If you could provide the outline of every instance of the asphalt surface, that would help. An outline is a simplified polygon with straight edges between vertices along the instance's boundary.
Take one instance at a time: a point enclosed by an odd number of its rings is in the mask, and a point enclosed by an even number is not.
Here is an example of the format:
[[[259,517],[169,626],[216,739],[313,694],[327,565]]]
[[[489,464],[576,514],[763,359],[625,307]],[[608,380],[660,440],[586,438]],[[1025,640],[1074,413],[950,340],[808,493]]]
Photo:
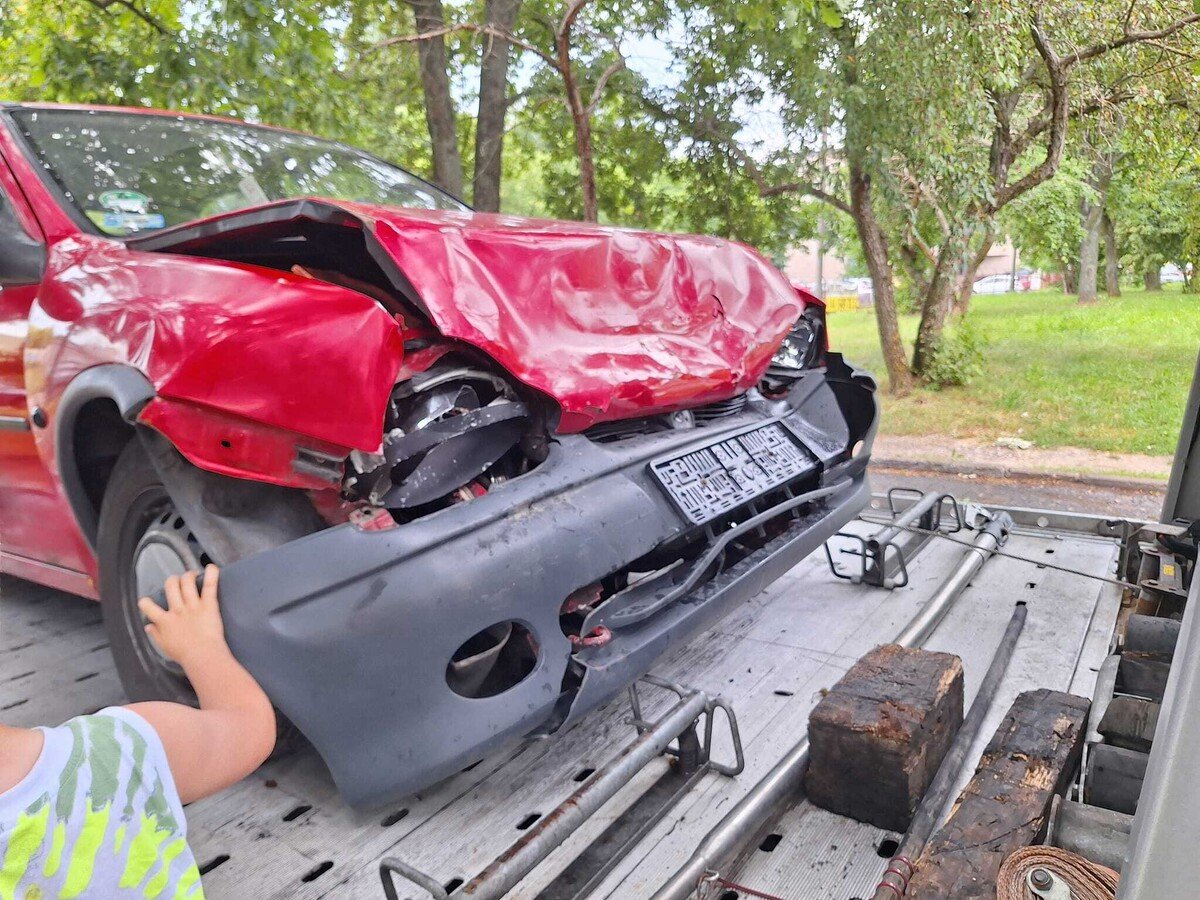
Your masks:
[[[1157,521],[1160,517],[1165,489],[1092,485],[1073,480],[1048,477],[966,475],[935,473],[873,465],[870,471],[874,491],[881,492],[896,486],[919,488],[923,491],[938,490],[951,494],[959,500],[1007,506],[1045,508]]]

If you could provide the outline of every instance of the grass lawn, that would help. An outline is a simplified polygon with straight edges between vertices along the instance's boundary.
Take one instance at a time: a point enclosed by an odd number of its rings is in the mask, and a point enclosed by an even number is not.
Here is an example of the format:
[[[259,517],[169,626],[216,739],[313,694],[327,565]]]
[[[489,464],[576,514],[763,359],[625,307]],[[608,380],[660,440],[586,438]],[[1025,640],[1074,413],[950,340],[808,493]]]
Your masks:
[[[990,442],[1000,435],[1021,436],[1041,447],[1071,446],[1118,453],[1173,454],[1186,398],[1200,345],[1200,295],[1132,291],[1086,308],[1054,289],[1030,293],[974,297],[969,315],[985,343],[985,372],[966,387],[916,391],[905,399],[883,394],[882,432],[900,435],[946,435]],[[873,310],[829,314],[829,328],[832,347],[886,381]],[[911,342],[917,330],[917,316],[901,316],[901,329],[906,342]]]

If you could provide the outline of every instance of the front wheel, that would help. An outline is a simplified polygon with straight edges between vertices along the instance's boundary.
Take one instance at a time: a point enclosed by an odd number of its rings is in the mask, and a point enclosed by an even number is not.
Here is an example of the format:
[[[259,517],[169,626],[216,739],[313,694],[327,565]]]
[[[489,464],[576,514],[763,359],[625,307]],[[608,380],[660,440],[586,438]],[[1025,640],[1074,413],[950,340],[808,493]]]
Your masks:
[[[115,464],[101,506],[97,540],[102,616],[118,675],[129,698],[134,701],[165,700],[198,707],[197,696],[181,667],[160,652],[145,632],[146,621],[137,606],[138,599],[161,590],[167,577],[200,570],[211,561],[174,505],[140,441],[136,437],[127,444]],[[282,714],[276,713],[277,739],[272,758],[280,758],[303,744],[300,732]]]
[[[174,505],[139,440],[135,437],[127,444],[114,467],[101,505],[97,543],[102,614],[112,653],[122,684],[133,701],[168,700],[196,706],[196,696],[180,666],[161,653],[145,632],[146,621],[137,607],[138,599],[161,589],[167,577],[202,568],[209,560]]]

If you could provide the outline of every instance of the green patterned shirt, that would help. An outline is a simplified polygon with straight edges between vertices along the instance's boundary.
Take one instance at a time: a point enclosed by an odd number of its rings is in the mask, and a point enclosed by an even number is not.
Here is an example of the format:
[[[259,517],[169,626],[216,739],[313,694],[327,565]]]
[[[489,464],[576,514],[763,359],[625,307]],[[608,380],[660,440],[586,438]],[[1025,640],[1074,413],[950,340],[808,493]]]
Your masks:
[[[0,796],[0,900],[49,900],[53,898],[203,898],[196,862],[186,841],[186,823],[161,741],[151,726],[135,712],[114,706],[90,716],[77,717],[56,728],[43,728],[44,748],[27,777]]]

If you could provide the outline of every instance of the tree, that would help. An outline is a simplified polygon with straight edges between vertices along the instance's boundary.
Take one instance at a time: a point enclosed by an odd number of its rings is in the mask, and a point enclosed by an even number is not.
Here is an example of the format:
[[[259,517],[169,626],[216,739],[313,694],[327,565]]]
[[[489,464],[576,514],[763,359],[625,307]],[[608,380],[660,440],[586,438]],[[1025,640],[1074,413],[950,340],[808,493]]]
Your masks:
[[[1086,165],[1076,157],[1070,155],[1063,163],[1056,177],[1032,190],[1006,207],[999,216],[1000,227],[1009,235],[1025,260],[1034,267],[1061,273],[1072,294],[1076,290],[1079,252],[1083,239],[1080,210],[1090,189],[1086,182]]]
[[[145,106],[229,115],[310,131],[362,146],[410,168],[427,168],[430,151],[419,130],[423,114],[415,59],[377,55],[365,60],[345,53],[345,48],[377,40],[397,27],[399,11],[391,0],[340,0],[328,3],[278,5],[267,0],[131,0],[127,3],[68,0],[53,4],[25,3],[11,6],[0,0],[0,51],[8,64],[0,69],[0,95],[7,99]]]
[[[483,39],[483,56],[480,68],[479,112],[476,121],[476,207],[498,209],[503,137],[508,97],[508,52],[510,46],[534,56],[558,77],[562,98],[571,119],[581,199],[581,217],[596,222],[599,214],[593,120],[611,80],[626,68],[620,46],[621,34],[630,27],[651,28],[661,17],[663,7],[650,0],[634,4],[580,0],[524,4],[527,13],[520,22],[521,0],[488,0],[484,7],[484,22],[447,22],[440,0],[406,0],[414,9],[417,32],[380,41],[379,47],[416,43],[421,54],[423,82],[436,179],[461,180],[462,164],[457,150],[455,105],[449,90],[449,66],[443,42],[448,34],[471,34]]]
[[[1098,270],[1102,235],[1107,217],[1107,207],[1109,191],[1120,156],[1116,150],[1106,149],[1095,154],[1089,176],[1090,192],[1084,196],[1080,210],[1083,234],[1079,254],[1077,291],[1079,304],[1094,304],[1098,298]]]
[[[522,0],[484,0],[481,22],[448,22],[442,0],[404,0],[412,11],[416,33],[390,36],[375,43],[371,50],[412,45],[417,46],[426,121],[433,161],[433,180],[455,196],[465,196],[464,166],[459,146],[459,111],[451,88],[452,66],[446,38],[468,34],[478,38],[478,105],[474,123],[475,143],[472,200],[477,210],[497,212],[500,208],[504,134],[509,103],[512,32],[522,6]]]
[[[784,0],[763,0],[738,8],[741,30],[715,29],[718,39],[690,46],[691,77],[680,97],[678,117],[693,137],[720,144],[741,163],[765,196],[788,192],[815,197],[853,217],[873,281],[880,335],[892,390],[902,390],[926,376],[955,296],[959,297],[996,234],[996,214],[1058,173],[1070,126],[1129,95],[1129,81],[1105,83],[1100,62],[1115,54],[1135,55],[1145,46],[1175,59],[1192,57],[1187,40],[1200,17],[1182,2],[1075,2],[1050,6],[1017,2],[969,5],[929,0],[854,5],[841,15]],[[737,111],[762,96],[764,81],[783,104],[782,117],[792,138],[786,148],[774,149],[748,140]],[[921,319],[911,364],[900,341],[893,284],[897,270],[904,272],[919,290]],[[706,98],[689,117],[686,104],[696,94]],[[835,152],[823,151],[822,133],[831,137]],[[715,20],[720,17],[715,3],[705,8]]]
[[[449,68],[445,46],[446,22],[441,0],[406,0],[412,10],[417,32],[415,39],[419,59],[426,120],[431,145],[433,164],[432,181],[447,191],[459,197],[464,196],[464,182],[461,156],[459,152],[455,103],[451,92]]]
[[[646,7],[639,4],[606,4],[591,0],[567,0],[544,7],[532,18],[548,48],[529,40],[522,45],[542,60],[557,76],[561,84],[562,95],[571,120],[577,166],[582,218],[595,223],[599,217],[596,178],[596,160],[593,130],[594,117],[610,81],[625,68],[626,62],[620,48],[620,29]],[[584,40],[582,26],[585,13],[591,13],[591,40]],[[597,35],[603,36],[598,43],[593,37]]]

